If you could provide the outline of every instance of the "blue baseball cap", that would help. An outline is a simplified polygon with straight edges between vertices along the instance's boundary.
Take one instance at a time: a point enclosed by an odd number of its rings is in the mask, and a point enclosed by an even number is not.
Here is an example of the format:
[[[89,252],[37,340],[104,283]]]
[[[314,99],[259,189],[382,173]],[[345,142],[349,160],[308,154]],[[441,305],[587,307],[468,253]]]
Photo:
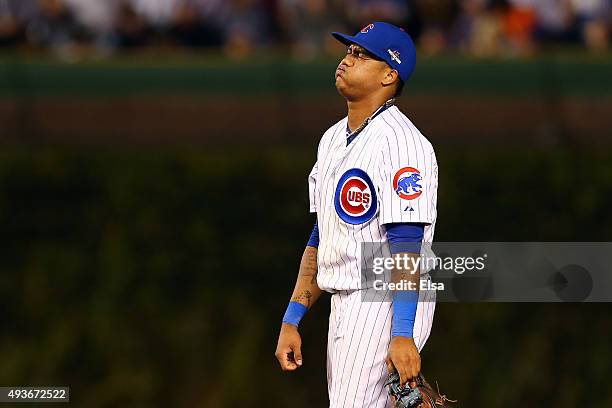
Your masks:
[[[362,47],[375,56],[383,60],[392,68],[398,71],[400,78],[405,82],[408,80],[414,70],[416,63],[416,50],[413,42],[409,35],[402,29],[394,25],[383,22],[374,22],[366,26],[362,29],[354,36],[348,35],[333,31],[332,36],[346,45],[356,44]]]

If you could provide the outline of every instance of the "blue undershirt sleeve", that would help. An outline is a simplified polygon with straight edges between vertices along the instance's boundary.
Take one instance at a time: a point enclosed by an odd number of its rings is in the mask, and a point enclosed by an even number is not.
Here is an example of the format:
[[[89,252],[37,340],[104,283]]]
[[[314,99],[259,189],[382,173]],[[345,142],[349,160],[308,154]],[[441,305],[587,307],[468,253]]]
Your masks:
[[[420,223],[392,223],[390,224],[385,224],[386,231],[391,253],[394,254],[403,252],[420,253],[422,240],[424,235],[424,224]]]
[[[393,295],[392,337],[402,337],[413,338],[413,333],[417,307],[418,303],[418,291],[408,291],[395,291]],[[394,254],[405,252],[414,253],[420,253],[422,240],[424,235],[424,224],[418,223],[394,223],[385,225],[391,253]]]
[[[312,246],[310,247],[318,248],[319,242],[319,237],[318,222],[315,222],[314,226],[307,244],[307,246]]]

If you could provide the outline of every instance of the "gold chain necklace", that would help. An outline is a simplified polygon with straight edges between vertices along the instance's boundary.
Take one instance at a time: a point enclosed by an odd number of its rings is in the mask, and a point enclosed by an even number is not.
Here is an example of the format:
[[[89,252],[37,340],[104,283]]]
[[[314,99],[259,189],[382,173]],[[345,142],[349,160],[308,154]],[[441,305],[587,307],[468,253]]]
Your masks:
[[[378,115],[381,112],[385,110],[394,104],[396,98],[392,98],[388,100],[375,111],[372,115],[365,119],[365,121],[356,129],[347,136],[347,140],[355,136],[359,133],[370,123],[372,119]],[[347,129],[348,127],[348,118],[347,120]]]

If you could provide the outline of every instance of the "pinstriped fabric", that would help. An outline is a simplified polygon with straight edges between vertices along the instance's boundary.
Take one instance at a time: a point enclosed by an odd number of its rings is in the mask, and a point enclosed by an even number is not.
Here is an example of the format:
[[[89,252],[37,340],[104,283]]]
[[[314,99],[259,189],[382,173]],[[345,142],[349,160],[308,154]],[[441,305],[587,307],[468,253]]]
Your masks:
[[[382,225],[395,222],[421,222],[427,224],[424,231],[424,242],[432,242],[435,230],[438,175],[435,153],[431,144],[397,107],[392,106],[373,119],[351,144],[346,145],[346,117],[325,132],[319,145],[316,162],[308,178],[309,184],[310,210],[317,213],[320,238],[318,256],[318,284],[322,289],[332,292],[339,290],[353,290],[361,288],[360,259],[361,242],[386,242],[386,233]],[[355,224],[345,222],[338,214],[334,202],[336,190],[342,176],[351,169],[362,169],[371,180],[377,197],[377,211],[369,221]],[[403,199],[396,193],[393,183],[395,174],[404,167],[418,168],[421,177],[422,195],[410,200]]]
[[[328,337],[327,364],[328,391],[330,400],[330,408],[387,408],[391,407],[384,385],[387,374],[385,361],[391,336],[392,304],[388,301],[391,296],[389,292],[383,302],[364,302],[362,290],[342,291],[332,294]],[[435,306],[435,291],[421,291],[419,297],[419,302],[415,319],[414,338],[418,351],[422,350],[430,334]]]
[[[319,230],[318,269],[317,282],[322,289],[332,292],[329,322],[327,360],[327,376],[330,408],[390,408],[390,401],[384,386],[387,373],[385,362],[391,335],[392,306],[390,302],[363,302],[362,297],[368,286],[362,287],[361,272],[361,242],[386,242],[385,222],[425,222],[424,242],[432,242],[435,231],[438,172],[435,154],[432,145],[399,110],[393,106],[376,116],[347,147],[346,136],[347,117],[341,120],[325,132],[319,144],[316,162],[308,178],[309,187],[310,211],[317,213]],[[370,218],[362,222],[346,222],[339,214],[334,203],[336,191],[343,176],[353,169],[363,171],[370,180],[377,198],[376,211]],[[435,292],[421,292],[414,327],[416,347],[421,350],[430,334],[435,306]],[[393,185],[394,175],[404,167],[417,168],[421,177],[422,195],[410,200],[400,198]]]

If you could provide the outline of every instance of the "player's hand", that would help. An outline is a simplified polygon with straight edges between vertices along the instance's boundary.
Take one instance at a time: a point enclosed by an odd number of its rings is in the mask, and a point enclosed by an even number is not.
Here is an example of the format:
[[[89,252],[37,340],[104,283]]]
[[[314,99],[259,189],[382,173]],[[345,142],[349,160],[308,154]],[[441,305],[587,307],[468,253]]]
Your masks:
[[[416,381],[413,380],[418,376],[421,368],[421,359],[417,348],[412,338],[398,336],[391,339],[386,362],[390,374],[395,368],[400,376],[400,380],[402,387],[409,381],[411,387],[416,386]]]
[[[283,371],[294,371],[302,365],[301,338],[296,326],[287,323],[283,323],[281,329],[275,354]]]

